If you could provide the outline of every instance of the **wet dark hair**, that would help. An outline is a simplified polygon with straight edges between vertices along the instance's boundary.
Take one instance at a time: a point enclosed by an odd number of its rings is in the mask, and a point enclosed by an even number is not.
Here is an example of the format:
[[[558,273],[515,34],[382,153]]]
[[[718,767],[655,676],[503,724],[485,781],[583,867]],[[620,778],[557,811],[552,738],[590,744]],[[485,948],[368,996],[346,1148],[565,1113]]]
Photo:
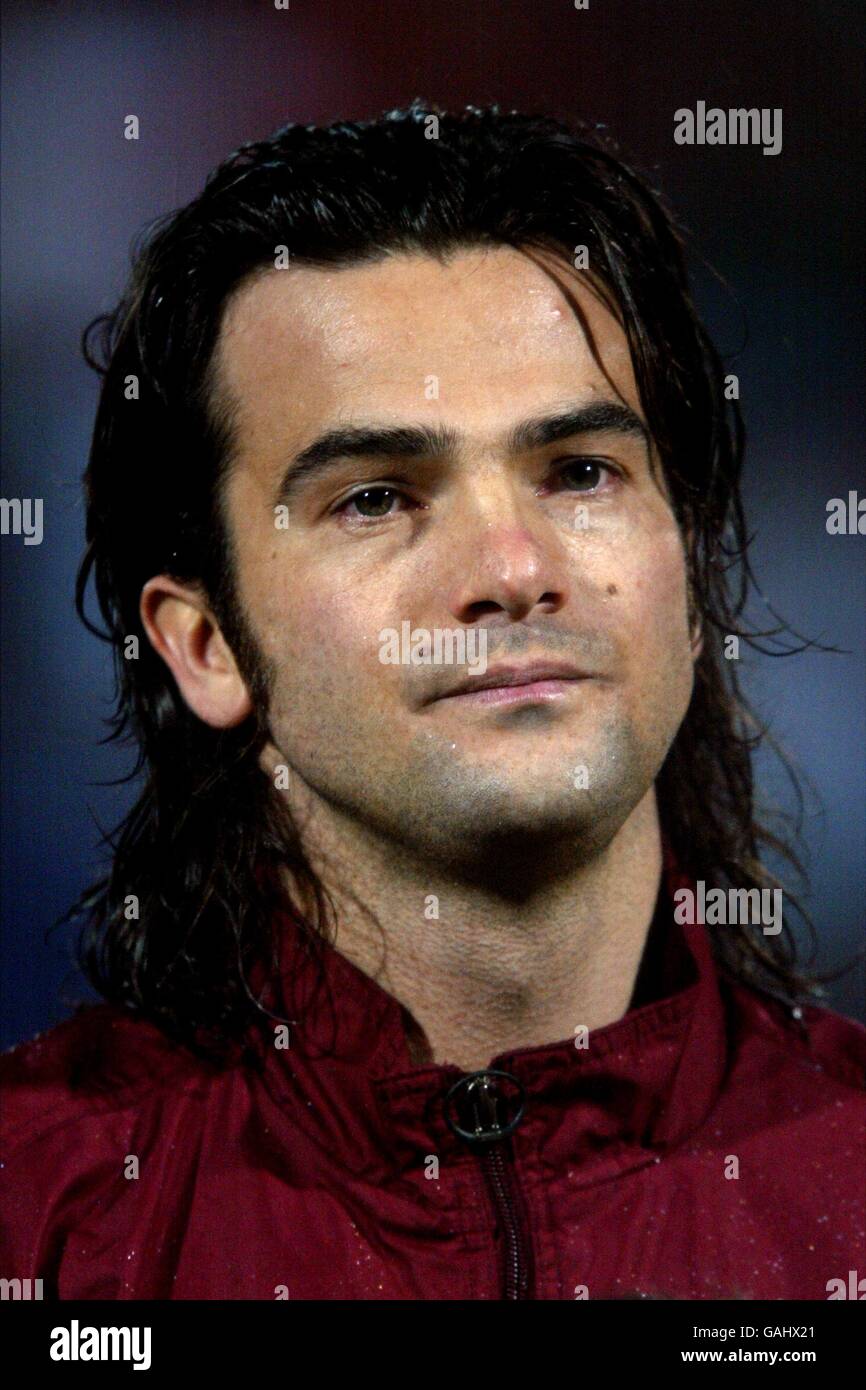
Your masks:
[[[141,795],[112,836],[110,869],[61,920],[84,917],[78,953],[86,975],[104,997],[153,1020],[165,1033],[201,1053],[224,1060],[263,1013],[264,997],[249,986],[253,966],[275,962],[274,910],[285,901],[276,868],[284,864],[312,896],[308,938],[327,935],[332,904],[309,866],[277,792],[257,761],[267,730],[269,675],[250,636],[236,593],[232,546],[221,498],[235,439],[235,417],[213,380],[214,351],[226,302],[251,273],[274,265],[278,247],[288,247],[291,266],[349,266],[406,251],[445,257],[464,248],[506,246],[555,255],[570,267],[577,246],[587,246],[593,282],[615,310],[628,336],[638,388],[686,545],[691,602],[705,632],[691,704],[656,782],[663,832],[685,871],[715,887],[778,887],[764,860],[770,850],[803,872],[788,837],[757,818],[751,756],[765,733],[739,693],[735,661],[723,658],[723,639],[730,634],[775,653],[781,626],[757,634],[743,619],[751,581],[740,485],[744,432],[736,401],[725,400],[723,365],[695,310],[685,270],[683,238],[664,202],[599,133],[544,117],[470,107],[452,115],[419,103],[369,122],[284,126],[268,139],[244,145],[211,173],[199,197],[149,226],[134,253],[130,281],[117,307],[84,330],[84,356],[104,378],[86,473],[86,550],[78,576],[75,602],[84,623],[113,646],[117,687],[109,738],[133,740]],[[252,688],[257,713],[237,729],[215,730],[193,715],[140,625],[139,600],[146,579],[163,572],[200,584]],[[767,939],[758,926],[727,927],[711,935],[724,972],[790,1001],[815,984],[800,968],[787,915],[781,936]],[[85,591],[92,575],[105,633],[85,614]]]

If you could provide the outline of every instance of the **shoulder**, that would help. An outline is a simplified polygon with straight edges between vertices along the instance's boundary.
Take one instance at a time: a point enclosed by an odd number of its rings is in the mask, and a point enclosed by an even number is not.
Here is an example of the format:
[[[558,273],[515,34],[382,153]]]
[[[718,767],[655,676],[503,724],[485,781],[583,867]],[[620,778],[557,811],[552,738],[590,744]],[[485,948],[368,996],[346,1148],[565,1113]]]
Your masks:
[[[761,1065],[775,1074],[785,1073],[795,1086],[798,1080],[808,1089],[820,1076],[825,1088],[829,1086],[855,1101],[866,1099],[866,1027],[858,1021],[816,1004],[802,1003],[795,1010],[772,997],[740,983],[728,985],[732,1006],[734,1047],[761,1060]]]
[[[54,1288],[62,1253],[75,1232],[85,1229],[93,1211],[102,1222],[114,1208],[128,1213],[139,1161],[166,1143],[166,1138],[199,1134],[216,1070],[164,1036],[156,1026],[110,1004],[87,1005],[62,1024],[0,1055],[0,1189],[3,1193],[0,1226],[0,1268],[20,1278],[45,1277]],[[196,1143],[184,1141],[178,1145],[178,1162],[189,1165],[195,1162]]]
[[[0,1085],[3,1101],[0,1111],[0,1149],[5,1157],[77,1122],[137,1108],[147,1099],[167,1090],[193,1088],[207,1082],[210,1071],[189,1052],[166,1037],[155,1025],[111,1004],[95,1004],[82,1007],[69,1020],[0,1054]]]

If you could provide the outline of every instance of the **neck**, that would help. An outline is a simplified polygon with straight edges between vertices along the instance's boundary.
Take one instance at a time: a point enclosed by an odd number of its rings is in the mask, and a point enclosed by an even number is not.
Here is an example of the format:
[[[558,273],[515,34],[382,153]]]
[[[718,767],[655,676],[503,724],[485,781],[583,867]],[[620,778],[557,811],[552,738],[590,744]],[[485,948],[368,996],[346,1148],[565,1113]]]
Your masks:
[[[661,836],[653,787],[607,845],[587,855],[579,845],[559,847],[546,865],[536,851],[522,873],[511,856],[507,874],[456,871],[377,838],[356,824],[326,816],[306,818],[304,845],[306,855],[331,896],[336,912],[335,948],[398,1000],[407,1012],[407,1039],[414,1064],[452,1063],[464,1070],[481,1069],[500,1053],[572,1038],[580,1024],[591,1030],[616,1021],[627,1013],[657,899],[661,876]]]

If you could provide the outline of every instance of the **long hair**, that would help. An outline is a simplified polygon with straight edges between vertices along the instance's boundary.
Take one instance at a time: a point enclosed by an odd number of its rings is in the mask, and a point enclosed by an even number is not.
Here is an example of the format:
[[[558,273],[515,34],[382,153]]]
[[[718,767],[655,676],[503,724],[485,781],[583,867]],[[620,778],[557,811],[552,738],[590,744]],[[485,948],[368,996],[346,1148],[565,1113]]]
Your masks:
[[[622,159],[612,142],[586,127],[492,108],[448,113],[416,103],[368,122],[284,126],[267,140],[245,144],[215,169],[194,201],[149,225],[134,252],[129,282],[115,310],[89,323],[83,338],[84,357],[103,379],[86,472],[86,547],[75,589],[81,621],[112,645],[117,691],[108,737],[135,745],[139,798],[112,835],[110,868],[60,920],[84,916],[78,960],[102,996],[155,1022],[165,1033],[201,1054],[224,1060],[266,1010],[265,995],[250,988],[251,970],[276,963],[275,911],[286,904],[276,867],[287,867],[315,904],[302,923],[311,949],[327,936],[332,905],[308,864],[281,800],[257,761],[267,733],[268,680],[237,600],[235,562],[221,496],[235,438],[235,421],[213,385],[213,356],[225,305],[247,276],[286,248],[292,266],[348,266],[406,251],[443,257],[462,248],[500,246],[551,252],[569,266],[577,246],[586,246],[593,279],[625,327],[642,402],[686,547],[690,603],[704,630],[693,697],[656,783],[663,833],[685,871],[715,887],[778,887],[764,860],[772,851],[803,872],[789,838],[764,824],[756,811],[752,758],[764,731],[739,693],[736,661],[725,659],[724,638],[778,642],[779,625],[760,634],[743,622],[751,579],[740,485],[744,432],[736,400],[726,400],[723,365],[695,310],[685,269],[684,238],[660,195]],[[214,730],[193,715],[142,629],[138,604],[145,580],[161,572],[201,586],[252,689],[256,713],[236,730]],[[736,978],[792,1001],[815,987],[800,967],[787,913],[781,935],[767,939],[756,925],[727,926],[713,942],[722,969]],[[84,609],[91,575],[106,630],[93,626]]]

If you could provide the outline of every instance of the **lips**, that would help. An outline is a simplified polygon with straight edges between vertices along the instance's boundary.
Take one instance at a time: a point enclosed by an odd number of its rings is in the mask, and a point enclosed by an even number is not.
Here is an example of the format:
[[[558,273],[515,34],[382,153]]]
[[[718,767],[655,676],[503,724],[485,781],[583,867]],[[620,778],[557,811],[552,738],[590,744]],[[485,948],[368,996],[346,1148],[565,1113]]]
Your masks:
[[[488,669],[485,673],[470,677],[456,684],[436,698],[445,699],[486,691],[503,690],[528,686],[544,688],[544,693],[550,693],[563,683],[587,679],[587,674],[566,663],[544,661],[521,666],[499,666]]]

